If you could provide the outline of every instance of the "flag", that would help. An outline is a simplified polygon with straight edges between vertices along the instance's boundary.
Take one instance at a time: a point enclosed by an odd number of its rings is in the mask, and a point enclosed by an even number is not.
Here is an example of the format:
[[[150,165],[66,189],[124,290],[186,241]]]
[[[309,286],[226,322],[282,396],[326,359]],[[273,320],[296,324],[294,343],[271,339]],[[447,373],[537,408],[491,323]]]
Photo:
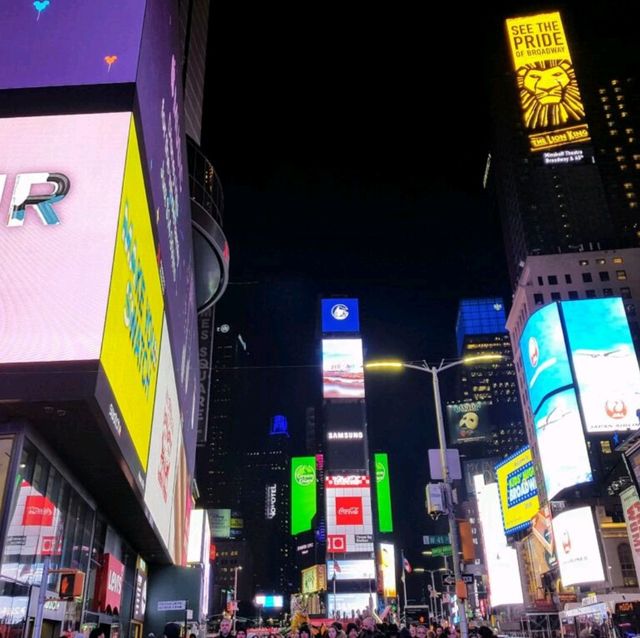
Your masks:
[[[341,573],[341,568],[339,564],[335,559],[333,562],[334,574],[339,573]]]
[[[403,568],[407,573],[411,573],[412,572],[412,568],[408,560],[403,556]]]

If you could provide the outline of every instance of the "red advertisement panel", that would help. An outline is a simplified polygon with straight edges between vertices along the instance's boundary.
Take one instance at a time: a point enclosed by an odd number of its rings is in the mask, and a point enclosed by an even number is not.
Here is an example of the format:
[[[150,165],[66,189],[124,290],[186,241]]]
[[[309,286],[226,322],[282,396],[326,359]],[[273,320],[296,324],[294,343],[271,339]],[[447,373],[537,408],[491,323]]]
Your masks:
[[[347,497],[336,497],[336,519],[337,525],[363,525],[364,519],[363,515],[362,498],[361,496],[353,497],[352,495]]]
[[[23,526],[51,526],[53,522],[55,507],[49,499],[41,495],[31,495],[26,497],[22,523]]]
[[[119,611],[121,603],[122,590],[124,575],[124,565],[116,558],[110,554],[104,554],[103,559],[102,566],[96,582],[96,599],[99,610],[105,613],[113,613],[116,609]]]

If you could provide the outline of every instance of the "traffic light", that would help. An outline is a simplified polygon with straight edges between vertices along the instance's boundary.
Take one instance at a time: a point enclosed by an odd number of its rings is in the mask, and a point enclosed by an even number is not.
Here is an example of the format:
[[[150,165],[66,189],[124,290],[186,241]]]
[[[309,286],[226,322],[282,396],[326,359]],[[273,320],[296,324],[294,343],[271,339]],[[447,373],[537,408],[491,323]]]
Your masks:
[[[80,571],[74,571],[70,572],[65,572],[61,574],[58,593],[61,600],[71,600],[77,597],[82,597],[84,585],[84,573]]]

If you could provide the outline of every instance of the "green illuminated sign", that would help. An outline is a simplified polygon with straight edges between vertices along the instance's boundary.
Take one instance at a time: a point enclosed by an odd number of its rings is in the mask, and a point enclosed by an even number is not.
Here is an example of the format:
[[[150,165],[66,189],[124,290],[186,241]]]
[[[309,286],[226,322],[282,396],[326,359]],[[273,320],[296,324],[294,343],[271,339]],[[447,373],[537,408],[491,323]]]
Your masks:
[[[291,463],[291,534],[295,535],[312,529],[312,522],[317,510],[316,467],[316,460],[314,456],[293,457]]]
[[[380,532],[393,532],[393,521],[391,503],[391,498],[389,474],[388,457],[386,453],[376,453],[374,458],[376,481],[376,491],[378,518],[378,528]]]

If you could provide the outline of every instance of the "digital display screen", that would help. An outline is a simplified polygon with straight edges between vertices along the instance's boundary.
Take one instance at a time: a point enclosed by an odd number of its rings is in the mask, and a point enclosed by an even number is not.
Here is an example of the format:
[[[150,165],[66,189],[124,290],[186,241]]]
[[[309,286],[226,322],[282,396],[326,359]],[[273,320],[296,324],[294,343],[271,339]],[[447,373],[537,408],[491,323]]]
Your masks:
[[[379,543],[379,561],[380,571],[382,578],[382,584],[383,594],[385,598],[394,598],[397,596],[396,577],[396,569],[395,548],[393,544],[389,543]]]
[[[479,401],[475,402],[461,402],[446,404],[446,415],[449,428],[450,440],[452,444],[472,443],[485,440],[489,438],[494,427],[491,402],[486,401]]]
[[[543,403],[534,420],[535,429],[548,499],[552,499],[565,488],[592,481],[592,473],[576,398],[575,392],[572,388],[553,395]],[[566,450],[572,450],[569,455]]]
[[[526,447],[511,455],[496,466],[496,474],[499,488],[503,525],[506,534],[511,534],[529,527],[539,508],[538,492],[530,447]]]
[[[393,523],[390,480],[388,457],[387,453],[375,453],[374,459],[376,482],[376,498],[378,517],[378,530],[383,533],[393,532]]]
[[[102,349],[100,359],[119,409],[126,424],[143,471],[147,469],[151,428],[159,366],[164,307],[148,200],[146,195],[136,131],[132,121],[129,136],[115,251],[112,253],[113,266]]]
[[[291,534],[296,535],[312,528],[312,522],[317,510],[316,460],[315,455],[305,457],[293,457],[291,463]]]
[[[321,299],[322,325],[322,329],[323,333],[345,332],[359,332],[359,308],[358,299],[352,298],[346,298],[342,299]]]
[[[0,135],[3,151],[0,160],[0,206],[6,216],[0,229],[0,364],[98,360],[100,354],[118,220],[131,113],[106,113],[97,115],[72,115],[0,119]]]
[[[53,0],[39,0],[34,2],[8,2],[3,5],[0,23],[0,55],[3,61],[0,71],[0,89],[9,89],[97,84],[111,84],[135,81],[146,2],[135,0],[119,0],[117,6],[107,0],[93,0],[89,2],[57,2]]]
[[[621,430],[637,430],[640,426],[638,414],[640,407],[640,371],[623,303],[620,298],[597,299],[563,302],[562,308],[586,430],[590,433],[604,433]]]
[[[338,560],[327,560],[327,577],[330,582],[335,577],[336,580],[350,580],[371,579],[375,578],[375,567],[373,559],[342,559]]]
[[[601,556],[592,512],[589,506],[562,512],[553,518],[553,528],[557,551],[557,556],[563,585],[567,586],[576,584],[598,582],[605,580]]]
[[[328,399],[350,399],[365,398],[362,343],[361,339],[322,339],[323,372],[323,398]]]
[[[573,383],[569,359],[559,313],[558,305],[554,303],[543,307],[530,316],[520,339],[520,348],[531,408],[533,413],[537,412],[542,402],[550,393]]]
[[[373,552],[373,521],[371,499],[370,478],[365,475],[328,475],[325,480],[326,513],[327,523],[327,551],[334,553],[359,552]]]

